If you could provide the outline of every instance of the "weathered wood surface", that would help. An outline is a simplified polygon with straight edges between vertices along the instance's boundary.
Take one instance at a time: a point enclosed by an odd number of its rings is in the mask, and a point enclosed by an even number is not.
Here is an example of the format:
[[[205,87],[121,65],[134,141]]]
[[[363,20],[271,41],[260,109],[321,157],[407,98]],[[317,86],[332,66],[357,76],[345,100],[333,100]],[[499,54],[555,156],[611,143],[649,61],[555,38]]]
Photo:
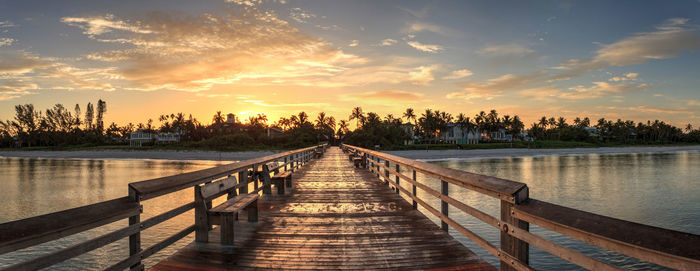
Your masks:
[[[263,269],[330,269],[363,270],[381,269],[398,270],[433,269],[456,270],[495,270],[494,266],[489,265],[434,224],[376,178],[372,173],[364,169],[355,169],[338,148],[330,148],[321,159],[314,161],[294,174],[294,188],[285,195],[263,195],[260,199],[260,222],[235,221],[235,248],[217,247],[218,229],[213,230],[209,244],[193,243],[150,269],[154,270],[218,270]]]

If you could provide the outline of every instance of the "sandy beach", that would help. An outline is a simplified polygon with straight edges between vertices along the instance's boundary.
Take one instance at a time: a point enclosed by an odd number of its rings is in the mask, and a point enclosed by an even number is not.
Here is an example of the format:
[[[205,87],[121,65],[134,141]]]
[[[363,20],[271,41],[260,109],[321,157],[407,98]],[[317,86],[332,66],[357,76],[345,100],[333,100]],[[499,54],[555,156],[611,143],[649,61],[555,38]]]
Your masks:
[[[646,147],[617,147],[595,148],[547,149],[488,149],[466,150],[433,150],[387,151],[387,153],[412,159],[429,160],[470,159],[480,159],[558,155],[614,154],[631,153],[654,153],[688,151],[700,151],[700,145],[690,146]],[[49,158],[88,159],[153,159],[176,160],[201,160],[224,161],[239,161],[274,154],[275,152],[267,151],[225,152],[203,151],[170,151],[166,150],[152,151],[101,150],[82,150],[80,151],[0,151],[0,157]]]

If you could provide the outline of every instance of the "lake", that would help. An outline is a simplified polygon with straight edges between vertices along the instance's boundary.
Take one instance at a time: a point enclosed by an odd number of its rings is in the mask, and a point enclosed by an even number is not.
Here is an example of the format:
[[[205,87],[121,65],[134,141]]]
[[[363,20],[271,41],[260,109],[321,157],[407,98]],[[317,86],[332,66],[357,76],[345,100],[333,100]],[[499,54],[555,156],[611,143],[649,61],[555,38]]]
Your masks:
[[[530,187],[530,197],[599,214],[670,229],[700,234],[700,152],[691,152],[556,156],[471,160],[451,160],[430,162],[447,167],[523,182]],[[209,161],[126,160],[45,159],[27,158],[0,158],[0,207],[0,223],[57,211],[126,196],[128,183],[196,170],[226,163]],[[600,259],[626,268],[640,270],[659,270],[663,268],[609,252],[531,225],[531,232]],[[91,269],[97,270],[104,268],[127,256],[127,240],[125,239],[52,267],[55,270]],[[0,268],[19,259],[26,259],[73,244],[128,225],[124,220],[66,238],[0,256]],[[193,223],[192,210],[143,233],[142,247],[147,247]],[[166,197],[145,201],[142,220],[192,200],[192,189],[186,189]],[[450,195],[498,218],[499,201],[456,187],[450,187]],[[531,246],[530,264],[536,269],[549,270],[576,270],[576,266]],[[498,230],[452,208],[450,216],[497,246],[499,241]],[[150,266],[194,240],[192,234],[144,261]],[[452,235],[489,262],[497,266],[498,260],[457,232],[451,231]],[[419,175],[419,181],[439,190],[439,181]],[[428,196],[427,200],[433,207],[439,207],[439,201]]]

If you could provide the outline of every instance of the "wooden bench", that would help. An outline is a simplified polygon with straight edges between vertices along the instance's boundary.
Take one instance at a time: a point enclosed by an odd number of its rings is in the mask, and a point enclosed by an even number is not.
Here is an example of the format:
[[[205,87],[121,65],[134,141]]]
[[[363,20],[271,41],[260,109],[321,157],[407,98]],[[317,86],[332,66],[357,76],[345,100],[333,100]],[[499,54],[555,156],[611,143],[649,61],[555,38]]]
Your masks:
[[[353,163],[356,168],[364,167],[363,166],[363,159],[360,157],[356,157],[352,158]]]
[[[275,175],[271,177],[272,184],[274,184],[277,189],[279,195],[280,194],[284,194],[285,192],[285,187],[287,187],[291,188],[292,186],[292,172],[290,171],[286,171]]]
[[[249,222],[258,222],[258,194],[246,194],[235,196],[235,190],[237,183],[235,176],[231,176],[226,179],[206,184],[202,186],[195,186],[195,219],[196,241],[201,242],[208,242],[208,231],[212,225],[220,225],[221,239],[221,244],[226,245],[233,245],[234,241],[234,222],[237,218],[239,212],[243,210],[247,210]],[[211,209],[211,200],[228,193],[228,200],[217,206]]]
[[[318,150],[315,150],[314,153],[314,158],[319,159],[322,157],[322,152]]]

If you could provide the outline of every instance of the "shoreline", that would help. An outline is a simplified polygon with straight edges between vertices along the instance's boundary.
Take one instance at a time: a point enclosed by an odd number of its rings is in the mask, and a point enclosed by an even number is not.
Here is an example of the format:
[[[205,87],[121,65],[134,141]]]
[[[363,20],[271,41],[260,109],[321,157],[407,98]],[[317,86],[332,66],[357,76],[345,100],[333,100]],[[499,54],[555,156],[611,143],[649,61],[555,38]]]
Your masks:
[[[518,148],[457,150],[459,149],[443,150],[414,150],[386,151],[386,153],[412,159],[427,161],[457,160],[495,159],[504,158],[574,155],[603,154],[648,153],[658,153],[688,151],[700,151],[700,145],[691,145],[689,146],[660,146],[646,147],[642,146],[622,147],[580,148],[546,149],[524,149]],[[186,161],[191,160],[222,161],[240,161],[270,155],[282,151],[253,151],[231,152],[201,151],[159,150],[88,150],[66,151],[16,151],[0,151],[0,157],[64,159],[149,159]]]
[[[491,159],[514,158],[550,156],[561,156],[578,155],[601,154],[599,155],[614,154],[647,153],[663,153],[687,151],[700,151],[700,145],[691,145],[689,146],[652,146],[648,147],[644,146],[620,147],[582,148],[544,149],[523,149],[519,148],[505,149],[483,149],[461,150],[416,150],[386,151],[386,153],[406,158],[427,161],[464,160]]]

